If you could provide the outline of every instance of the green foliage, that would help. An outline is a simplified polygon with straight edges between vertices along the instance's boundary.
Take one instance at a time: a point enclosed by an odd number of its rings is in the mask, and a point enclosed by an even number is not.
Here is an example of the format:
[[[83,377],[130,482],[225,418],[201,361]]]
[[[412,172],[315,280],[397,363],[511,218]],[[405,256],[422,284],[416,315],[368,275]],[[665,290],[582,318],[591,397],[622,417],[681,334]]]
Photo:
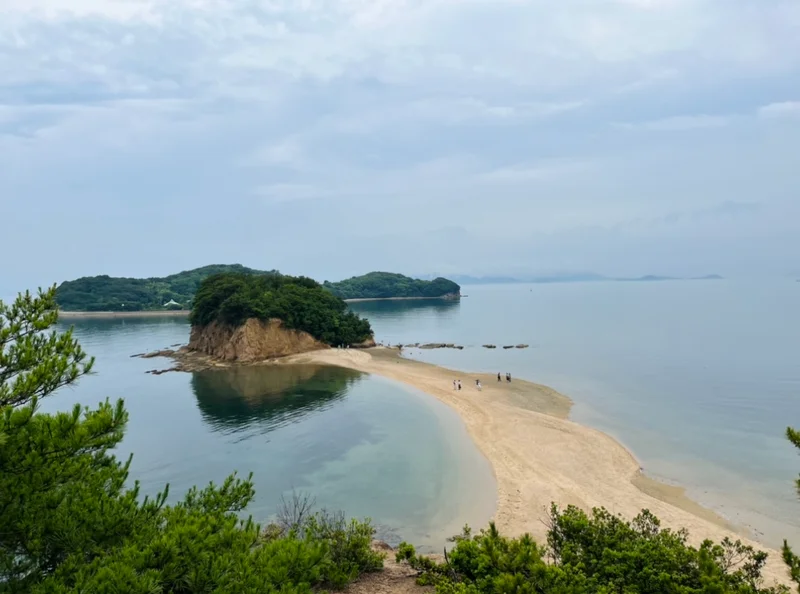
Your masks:
[[[110,277],[106,275],[80,278],[73,281],[66,281],[58,287],[56,297],[59,307],[65,311],[133,311],[175,309],[190,309],[195,294],[201,282],[206,278],[214,274],[230,272],[245,274],[277,274],[277,272],[267,273],[247,268],[238,264],[232,265],[211,265],[175,274],[161,278],[149,278],[143,279]],[[171,300],[177,302],[179,306],[164,307]]]
[[[92,369],[93,362],[69,333],[46,332],[57,321],[55,288],[35,296],[23,294],[10,307],[0,302],[0,592],[31,592],[35,594],[98,593],[193,593],[197,592],[310,594],[324,588],[340,588],[362,572],[380,569],[383,558],[369,549],[373,531],[369,522],[345,521],[341,515],[312,514],[294,530],[264,533],[249,519],[239,518],[253,496],[252,482],[231,476],[221,485],[191,490],[180,503],[166,506],[167,490],[152,499],[140,497],[138,483],[127,489],[129,461],[118,462],[111,450],[122,439],[127,416],[122,402],[101,404],[95,411],[78,407],[67,413],[46,414],[39,411],[39,403],[61,387],[71,385]]]
[[[784,561],[788,567],[791,579],[798,585],[797,591],[800,592],[800,557],[794,553],[788,542],[784,540],[782,551]],[[796,448],[800,449],[800,431],[799,431],[788,426],[786,433],[787,438],[790,442]],[[796,479],[796,488],[800,494],[800,479]]]
[[[438,594],[527,594],[538,593],[561,594],[663,594],[773,594],[787,591],[782,588],[764,588],[761,584],[761,574],[767,555],[737,541],[725,540],[718,545],[706,540],[699,549],[688,545],[685,531],[674,532],[660,527],[659,521],[646,510],[629,523],[603,509],[594,509],[591,516],[572,506],[563,511],[553,506],[550,513],[547,546],[539,546],[528,534],[516,539],[500,536],[494,524],[473,537],[468,531],[455,539],[456,545],[441,564],[416,554],[413,547],[405,543],[401,544],[397,554],[397,562],[406,561],[420,573],[418,581],[422,584],[434,584]]]
[[[274,274],[266,275],[229,274],[212,275],[202,282],[196,294],[190,320],[194,324],[203,326],[215,321],[235,326],[251,318],[266,320],[275,318],[282,320],[285,327],[307,332],[319,340],[332,345],[361,343],[373,334],[368,321],[349,311],[343,301],[324,289],[314,280],[304,277],[294,277]]]
[[[460,293],[460,286],[452,281],[440,277],[430,281],[415,279],[400,274],[381,272],[372,272],[368,274],[333,283],[326,281],[323,286],[337,296],[343,299],[367,299],[400,297],[435,298],[447,295],[456,295]]]

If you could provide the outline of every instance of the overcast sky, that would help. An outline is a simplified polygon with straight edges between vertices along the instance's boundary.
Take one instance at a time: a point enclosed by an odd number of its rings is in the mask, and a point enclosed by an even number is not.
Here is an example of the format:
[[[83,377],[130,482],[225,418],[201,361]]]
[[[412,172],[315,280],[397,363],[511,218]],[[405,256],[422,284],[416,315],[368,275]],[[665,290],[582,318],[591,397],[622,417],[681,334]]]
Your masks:
[[[85,275],[156,276],[211,263],[237,263],[334,280],[376,269],[418,274],[592,271],[609,274],[797,275],[800,265],[800,0],[0,0],[0,295]]]

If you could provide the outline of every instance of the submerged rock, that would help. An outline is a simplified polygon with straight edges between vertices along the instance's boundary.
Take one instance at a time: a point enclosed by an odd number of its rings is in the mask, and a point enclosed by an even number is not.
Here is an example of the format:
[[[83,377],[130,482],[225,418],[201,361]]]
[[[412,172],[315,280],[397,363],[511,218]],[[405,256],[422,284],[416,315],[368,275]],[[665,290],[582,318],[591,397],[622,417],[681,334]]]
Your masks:
[[[139,357],[145,359],[153,358],[158,357],[170,357],[174,355],[175,351],[168,349],[161,350],[155,351],[138,355],[132,355],[135,357]]]
[[[181,367],[173,366],[173,367],[165,369],[159,370],[155,369],[144,372],[146,373],[154,375],[160,375],[169,372],[178,371],[182,371]]]

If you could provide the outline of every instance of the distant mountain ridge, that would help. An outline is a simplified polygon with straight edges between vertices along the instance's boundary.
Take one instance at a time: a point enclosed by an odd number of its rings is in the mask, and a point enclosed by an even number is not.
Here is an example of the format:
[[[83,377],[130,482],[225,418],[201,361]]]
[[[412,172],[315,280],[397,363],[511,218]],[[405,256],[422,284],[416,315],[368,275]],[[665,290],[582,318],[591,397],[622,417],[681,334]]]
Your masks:
[[[67,311],[85,311],[89,312],[112,311],[154,311],[168,309],[191,309],[192,301],[201,281],[214,274],[227,273],[262,274],[280,274],[276,271],[262,271],[249,268],[239,264],[223,265],[215,264],[181,272],[164,277],[138,278],[111,277],[107,275],[84,277],[71,281],[66,281],[57,287],[56,299],[60,309]]]
[[[218,274],[236,274],[285,276],[276,270],[265,271],[249,268],[239,264],[215,264],[181,272],[164,277],[137,278],[115,277],[104,275],[85,277],[61,283],[57,289],[56,299],[60,309],[66,312],[130,312],[174,310],[190,310],[199,287],[207,277]],[[384,272],[372,272],[367,274],[337,282],[325,282],[322,286],[329,292],[342,299],[427,298],[458,297],[460,293],[460,285],[443,277],[427,280],[414,279],[400,274]]]
[[[714,274],[695,277],[679,277],[652,275],[646,275],[638,277],[611,277],[595,273],[564,273],[566,274],[535,275],[515,277],[509,276],[482,276],[460,275],[449,275],[452,280],[463,285],[535,283],[539,284],[581,282],[650,282],[674,280],[723,280],[722,276]],[[426,278],[423,274],[422,278]]]

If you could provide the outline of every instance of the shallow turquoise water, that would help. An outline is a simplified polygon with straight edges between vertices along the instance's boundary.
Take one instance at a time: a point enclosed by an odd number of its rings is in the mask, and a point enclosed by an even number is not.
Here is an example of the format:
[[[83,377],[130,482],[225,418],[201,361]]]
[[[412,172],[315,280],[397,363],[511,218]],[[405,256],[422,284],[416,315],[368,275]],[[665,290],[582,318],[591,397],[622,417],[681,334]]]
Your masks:
[[[434,398],[384,379],[340,368],[305,366],[285,368],[263,367],[187,373],[145,374],[146,370],[170,367],[170,360],[130,358],[132,354],[164,348],[188,340],[188,322],[176,319],[122,320],[76,320],[74,332],[87,352],[97,356],[96,374],[46,402],[46,408],[69,408],[75,401],[88,406],[107,398],[124,398],[131,419],[118,455],[134,454],[130,478],[140,480],[144,494],[155,494],[169,482],[171,499],[179,498],[192,486],[221,481],[232,472],[253,473],[257,496],[248,511],[261,523],[273,516],[282,495],[295,490],[314,495],[318,506],[372,519],[380,528],[379,535],[393,544],[403,539],[437,550],[466,523],[482,527],[495,511],[496,487],[490,466],[473,445],[456,414]]]
[[[631,283],[613,282],[561,284],[471,286],[461,289],[468,296],[459,302],[373,302],[352,304],[352,308],[370,318],[378,340],[394,343],[453,342],[465,345],[464,351],[411,349],[406,356],[466,371],[511,372],[514,376],[551,385],[574,399],[573,419],[611,433],[635,453],[648,475],[687,487],[691,496],[736,522],[750,527],[769,544],[778,545],[785,536],[800,543],[800,508],[793,482],[800,469],[800,458],[783,437],[787,424],[800,425],[800,284],[793,282],[751,283],[728,281]],[[530,343],[530,349],[486,350],[479,345]]]
[[[707,282],[591,283],[465,287],[461,302],[364,302],[351,307],[370,318],[380,342],[455,342],[467,346],[463,351],[411,349],[407,356],[467,371],[502,372],[553,386],[574,399],[573,419],[609,432],[635,453],[648,475],[687,487],[691,496],[738,523],[751,527],[767,544],[776,545],[785,537],[800,543],[800,509],[793,483],[800,468],[800,459],[783,437],[786,424],[800,424],[800,283]],[[52,401],[62,408],[74,401],[90,404],[107,396],[125,398],[132,420],[120,453],[135,452],[132,472],[151,493],[168,481],[177,495],[193,484],[222,479],[232,470],[255,471],[258,495],[251,510],[259,520],[273,513],[279,495],[294,487],[316,493],[320,504],[375,518],[391,535],[435,547],[464,521],[479,526],[493,512],[494,484],[488,465],[475,450],[455,415],[434,399],[391,382],[342,370],[305,370],[302,377],[250,375],[248,370],[215,376],[172,373],[156,376],[143,374],[147,369],[169,366],[167,361],[130,359],[128,355],[186,341],[189,329],[184,320],[94,320],[77,322],[77,333],[88,351],[98,356],[98,374]],[[529,350],[485,350],[481,343],[529,344]]]

